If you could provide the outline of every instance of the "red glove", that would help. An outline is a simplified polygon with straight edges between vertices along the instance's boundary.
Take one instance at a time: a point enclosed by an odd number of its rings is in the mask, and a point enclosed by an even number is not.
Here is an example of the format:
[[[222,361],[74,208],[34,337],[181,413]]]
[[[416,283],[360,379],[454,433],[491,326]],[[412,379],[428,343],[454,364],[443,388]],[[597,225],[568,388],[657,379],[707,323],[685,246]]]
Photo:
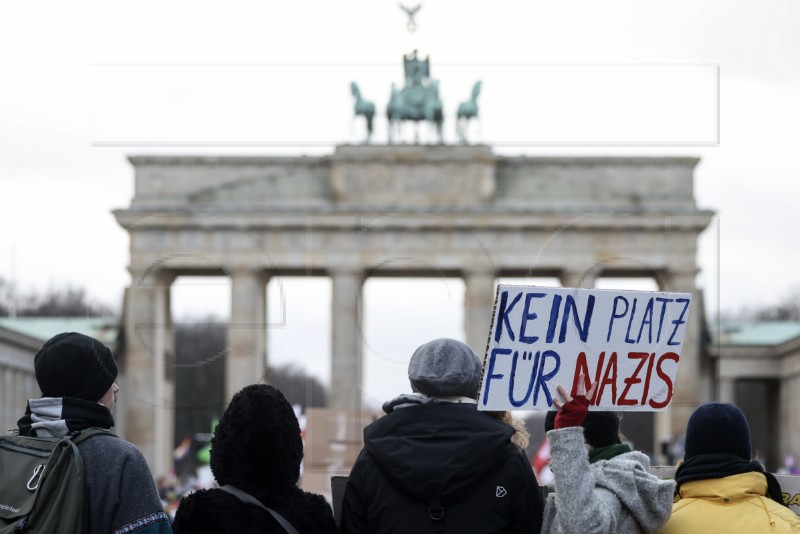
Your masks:
[[[588,413],[589,401],[585,395],[576,395],[572,400],[564,404],[560,411],[557,414],[554,423],[554,428],[556,429],[581,426]]]

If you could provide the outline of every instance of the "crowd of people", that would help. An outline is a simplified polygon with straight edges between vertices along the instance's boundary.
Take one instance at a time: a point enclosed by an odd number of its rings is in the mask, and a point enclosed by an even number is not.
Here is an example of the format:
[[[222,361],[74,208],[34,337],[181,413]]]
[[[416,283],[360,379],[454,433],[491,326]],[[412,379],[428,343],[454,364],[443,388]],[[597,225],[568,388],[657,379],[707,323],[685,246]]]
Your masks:
[[[482,363],[468,345],[452,339],[437,339],[421,345],[411,357],[408,370],[411,391],[383,404],[385,415],[363,429],[364,445],[350,473],[337,518],[325,497],[298,488],[303,451],[300,427],[293,408],[279,390],[267,384],[249,385],[234,395],[213,433],[209,458],[214,487],[163,479],[155,484],[143,455],[131,444],[110,433],[95,435],[76,444],[84,466],[89,533],[369,533],[608,533],[800,533],[800,518],[785,505],[777,479],[752,457],[749,426],[742,411],[730,403],[704,403],[691,414],[674,480],[663,480],[650,473],[649,456],[630,448],[621,434],[618,413],[588,410],[595,386],[580,376],[574,396],[558,385],[554,409],[545,419],[553,479],[545,496],[523,451],[529,435],[509,412],[484,412],[476,410]],[[70,436],[90,428],[110,429],[114,424],[112,412],[118,391],[116,363],[110,350],[94,338],[66,332],[47,341],[35,357],[35,373],[43,398],[30,400],[17,428],[20,436]]]

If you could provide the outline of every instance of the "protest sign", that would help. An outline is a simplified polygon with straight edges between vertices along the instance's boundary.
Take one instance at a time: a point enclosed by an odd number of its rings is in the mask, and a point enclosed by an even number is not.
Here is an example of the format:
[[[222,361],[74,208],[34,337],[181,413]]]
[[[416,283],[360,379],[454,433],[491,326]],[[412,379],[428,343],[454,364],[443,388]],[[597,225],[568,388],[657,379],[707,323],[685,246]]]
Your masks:
[[[785,474],[777,474],[776,477],[780,485],[784,502],[791,510],[800,515],[800,476]]]
[[[658,292],[562,288],[510,285],[498,285],[495,306],[484,364],[478,405],[481,410],[550,410],[559,384],[574,396],[580,373],[584,374],[587,387],[590,381],[599,383],[590,402],[590,409],[622,411],[656,411],[665,409],[671,401],[691,304],[691,294]]]

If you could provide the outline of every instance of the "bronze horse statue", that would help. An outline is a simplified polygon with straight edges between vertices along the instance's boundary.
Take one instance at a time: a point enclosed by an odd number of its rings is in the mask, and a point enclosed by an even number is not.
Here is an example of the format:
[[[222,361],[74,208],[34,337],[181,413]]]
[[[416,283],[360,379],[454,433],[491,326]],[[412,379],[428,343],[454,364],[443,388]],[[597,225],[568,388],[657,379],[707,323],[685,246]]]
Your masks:
[[[430,85],[430,96],[425,105],[425,119],[430,123],[434,125],[436,129],[437,139],[439,144],[443,144],[443,134],[442,130],[443,122],[443,104],[439,96],[439,89],[438,80],[433,80]]]
[[[367,130],[366,143],[370,142],[373,131],[373,119],[375,112],[375,106],[373,102],[363,99],[358,86],[355,82],[351,82],[351,93],[355,99],[354,109],[354,113],[356,117],[360,115],[365,118]]]
[[[469,122],[472,118],[477,118],[479,111],[477,101],[481,88],[481,81],[477,81],[473,87],[470,100],[460,103],[457,109],[456,127],[458,139],[462,143],[467,143],[467,134]]]

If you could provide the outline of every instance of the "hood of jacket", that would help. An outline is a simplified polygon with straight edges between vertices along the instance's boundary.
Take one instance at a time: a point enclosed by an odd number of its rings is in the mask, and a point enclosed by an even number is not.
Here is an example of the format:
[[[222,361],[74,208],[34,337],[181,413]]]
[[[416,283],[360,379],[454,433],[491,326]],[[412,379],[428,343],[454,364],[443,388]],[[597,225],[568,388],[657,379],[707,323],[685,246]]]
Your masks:
[[[767,532],[778,534],[800,532],[800,518],[790,509],[765,496],[767,491],[767,483],[764,475],[757,472],[749,472],[721,478],[685,482],[680,488],[680,499],[675,502],[670,519],[661,532],[665,534],[681,534],[689,531],[698,532],[715,532],[722,531],[732,534],[759,532]]]
[[[441,499],[443,503],[457,501],[476,489],[483,480],[502,466],[510,454],[518,449],[509,441],[514,432],[513,428],[486,414],[479,412],[474,404],[432,403],[408,405],[393,411],[364,429],[365,449],[375,460],[382,473],[395,488],[413,498],[426,500]]]
[[[298,482],[303,454],[303,444],[298,422],[292,407],[280,391],[272,386],[261,384],[254,384],[245,387],[234,395],[216,427],[211,443],[210,466],[218,485],[231,484],[258,497],[269,492],[283,492]]]
[[[551,468],[558,483],[553,494],[548,496],[542,532],[554,533],[573,532],[650,532],[662,526],[670,516],[673,501],[674,481],[661,479],[649,473],[649,458],[636,450],[590,464],[584,440],[583,427],[568,427],[549,431],[546,436],[550,444]]]
[[[669,507],[663,505],[671,502],[675,486],[673,481],[660,479],[649,473],[650,462],[648,456],[638,451],[634,451],[616,456],[609,460],[597,462],[591,466],[595,469],[595,482],[597,487],[601,487],[615,494],[623,505],[645,531],[652,531],[663,525],[669,514]]]
[[[751,472],[720,478],[686,482],[681,485],[679,492],[682,499],[687,498],[718,499],[723,502],[733,502],[739,500],[748,499],[758,496],[765,496],[767,492],[767,483],[766,478],[762,473]]]

